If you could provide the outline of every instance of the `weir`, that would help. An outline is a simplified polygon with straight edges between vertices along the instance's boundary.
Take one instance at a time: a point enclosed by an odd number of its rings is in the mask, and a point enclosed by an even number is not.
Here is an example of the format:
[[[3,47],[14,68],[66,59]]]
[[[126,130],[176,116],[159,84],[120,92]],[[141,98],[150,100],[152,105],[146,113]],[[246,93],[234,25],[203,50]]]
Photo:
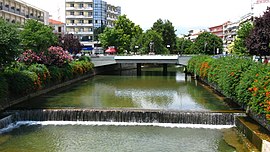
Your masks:
[[[111,110],[97,109],[47,109],[45,110],[17,110],[6,112],[11,115],[1,120],[0,121],[0,129],[7,126],[11,123],[14,123],[20,121],[84,121],[107,122],[125,122],[148,123],[164,123],[187,124],[193,124],[216,125],[235,125],[236,117],[241,116],[245,116],[245,113],[240,111],[234,112],[208,112],[174,111],[152,110],[139,110],[115,109]]]

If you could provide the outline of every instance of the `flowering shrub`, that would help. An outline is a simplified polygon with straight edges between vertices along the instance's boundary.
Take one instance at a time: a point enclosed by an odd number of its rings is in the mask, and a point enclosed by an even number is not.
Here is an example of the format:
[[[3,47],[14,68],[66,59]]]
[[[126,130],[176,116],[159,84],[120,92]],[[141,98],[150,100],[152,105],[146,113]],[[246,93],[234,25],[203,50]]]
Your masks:
[[[35,72],[37,74],[38,78],[38,83],[43,87],[45,87],[47,83],[48,84],[49,83],[51,76],[50,78],[50,74],[49,71],[45,65],[41,64],[32,64],[32,65],[28,67],[28,70],[32,72]]]
[[[36,53],[31,50],[26,50],[21,56],[18,60],[19,62],[23,62],[28,65],[32,64],[33,63],[40,63],[41,61],[41,60],[40,56],[36,54]]]
[[[55,47],[51,46],[47,51],[43,51],[38,54],[37,53],[30,50],[25,51],[18,60],[18,61],[23,62],[29,65],[31,64],[38,63],[47,65],[52,66],[50,65],[55,65],[60,67],[72,61],[73,60],[72,57],[67,51],[63,50],[63,48],[59,47]]]
[[[41,87],[39,81],[38,82],[38,77],[36,74],[36,73],[24,70],[25,71],[16,71],[12,72],[10,71],[4,72],[4,75],[8,82],[9,89],[10,95],[17,97],[28,94],[33,92]]]
[[[47,52],[41,52],[40,56],[42,60],[43,64],[48,65],[55,65],[60,67],[67,63],[71,62],[73,60],[71,55],[66,51],[64,51],[62,47],[53,47],[53,46],[49,48]]]
[[[238,103],[243,104],[251,108],[251,110],[259,114],[264,114],[269,121],[270,119],[270,66],[265,65],[258,63],[256,63],[251,60],[246,58],[234,57],[228,57],[217,59],[211,60],[209,63],[209,59],[204,56],[198,56],[191,59],[188,64],[188,68],[189,72],[194,73],[199,71],[200,68],[199,76],[203,78],[214,84],[222,91],[224,95],[234,98]]]

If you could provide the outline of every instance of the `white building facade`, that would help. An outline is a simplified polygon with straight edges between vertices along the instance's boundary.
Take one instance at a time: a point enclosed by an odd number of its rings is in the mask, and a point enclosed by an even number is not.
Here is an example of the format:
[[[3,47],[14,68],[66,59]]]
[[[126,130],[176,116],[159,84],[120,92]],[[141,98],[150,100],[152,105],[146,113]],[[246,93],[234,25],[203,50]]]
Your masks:
[[[117,20],[118,16],[121,15],[121,7],[117,6],[114,6],[104,1],[100,0],[66,0],[65,3],[66,34],[73,34],[79,38],[81,42],[84,46],[95,47],[93,46],[94,36],[94,29],[102,26],[113,27],[114,25],[114,21]]]
[[[23,24],[25,23],[27,19],[34,19],[43,23],[46,25],[50,24],[49,23],[49,14],[48,12],[36,7],[29,4],[23,1],[19,0],[0,0],[0,17],[4,18],[7,21],[12,23],[16,23]]]

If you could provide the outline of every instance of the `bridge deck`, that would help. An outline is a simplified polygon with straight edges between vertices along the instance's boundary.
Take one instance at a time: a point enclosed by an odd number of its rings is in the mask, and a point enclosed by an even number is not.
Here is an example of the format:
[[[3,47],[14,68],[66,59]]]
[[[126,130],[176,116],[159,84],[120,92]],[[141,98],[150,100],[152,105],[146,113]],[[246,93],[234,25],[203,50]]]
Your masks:
[[[140,56],[136,55],[138,56],[115,56],[114,58],[117,64],[118,63],[160,63],[173,64],[177,64],[178,62],[178,58],[180,57],[176,55],[172,56],[168,56],[154,55],[144,56]]]

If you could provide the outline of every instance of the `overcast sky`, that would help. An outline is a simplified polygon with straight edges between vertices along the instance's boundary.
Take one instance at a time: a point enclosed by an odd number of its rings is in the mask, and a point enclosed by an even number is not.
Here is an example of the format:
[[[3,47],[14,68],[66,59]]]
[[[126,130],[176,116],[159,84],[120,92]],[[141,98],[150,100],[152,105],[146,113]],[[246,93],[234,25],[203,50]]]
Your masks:
[[[244,15],[251,11],[251,0],[104,0],[113,5],[121,6],[122,10],[122,14],[126,14],[132,21],[139,25],[145,30],[150,28],[157,19],[167,19],[171,21],[177,30],[177,34],[186,34],[188,30],[193,29],[203,28],[207,28],[213,26],[219,25],[227,21],[234,21]],[[59,15],[62,22],[65,18],[64,13],[65,8],[64,6],[65,0],[22,0],[28,3],[32,4],[47,11],[52,15],[54,19],[58,19]],[[59,14],[58,12],[58,8],[60,8]]]

